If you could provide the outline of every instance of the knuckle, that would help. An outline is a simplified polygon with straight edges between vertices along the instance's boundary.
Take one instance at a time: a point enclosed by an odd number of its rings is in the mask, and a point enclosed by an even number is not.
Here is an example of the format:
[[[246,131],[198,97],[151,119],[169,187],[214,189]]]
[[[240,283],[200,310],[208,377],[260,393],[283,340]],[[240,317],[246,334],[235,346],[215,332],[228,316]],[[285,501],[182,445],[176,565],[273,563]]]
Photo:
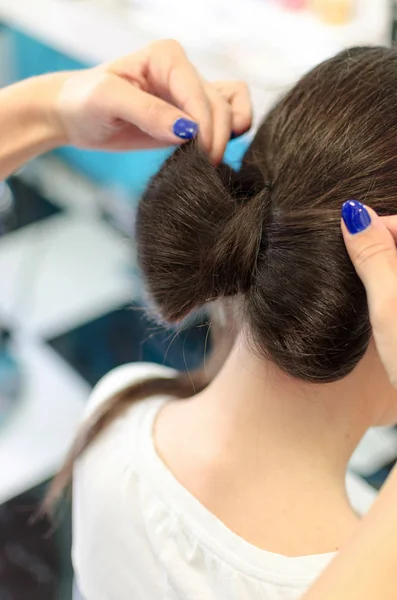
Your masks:
[[[232,114],[232,109],[230,105],[220,92],[214,91],[209,94],[213,108],[214,112],[221,112],[226,115]]]
[[[231,106],[223,97],[219,96],[214,99],[214,105],[216,110],[223,113],[226,117],[228,116],[232,117],[232,110]]]
[[[165,39],[158,42],[155,42],[154,45],[157,49],[170,55],[177,56],[186,55],[182,46],[177,40],[173,39]]]
[[[390,247],[386,246],[383,242],[375,241],[364,247],[357,250],[353,255],[353,259],[357,268],[360,269],[365,268],[366,264],[371,261],[376,257],[383,256],[387,259],[389,255],[396,251]]]
[[[214,88],[220,91],[224,90],[242,93],[248,93],[249,89],[248,85],[245,81],[241,80],[231,80],[227,81],[214,81],[212,84]]]
[[[249,89],[248,84],[245,82],[240,80],[235,82],[235,86],[239,91],[248,93]]]
[[[157,102],[153,100],[154,101],[147,102],[145,109],[146,115],[146,119],[150,122],[154,123],[158,123],[161,119],[163,115],[162,105]]]

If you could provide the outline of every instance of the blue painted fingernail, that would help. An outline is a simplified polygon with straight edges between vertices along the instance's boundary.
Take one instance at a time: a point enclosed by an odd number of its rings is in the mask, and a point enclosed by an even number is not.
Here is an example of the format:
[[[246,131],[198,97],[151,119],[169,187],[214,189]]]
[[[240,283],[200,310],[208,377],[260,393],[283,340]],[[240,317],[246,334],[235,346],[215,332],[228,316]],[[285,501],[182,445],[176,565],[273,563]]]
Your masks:
[[[193,121],[184,118],[180,118],[173,124],[173,133],[180,138],[189,140],[195,138],[198,132],[198,124]]]
[[[343,204],[342,211],[342,217],[346,226],[350,234],[356,234],[363,231],[368,228],[371,222],[370,216],[367,210],[363,204],[358,201],[354,200],[349,200]]]

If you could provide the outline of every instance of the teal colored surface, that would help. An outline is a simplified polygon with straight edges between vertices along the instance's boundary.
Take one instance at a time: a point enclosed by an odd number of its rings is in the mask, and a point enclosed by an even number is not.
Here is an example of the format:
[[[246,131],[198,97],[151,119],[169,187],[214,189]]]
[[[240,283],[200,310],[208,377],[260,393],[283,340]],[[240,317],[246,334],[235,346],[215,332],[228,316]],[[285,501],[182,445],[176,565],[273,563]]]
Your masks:
[[[132,192],[132,197],[136,197],[141,194],[151,176],[155,174],[165,160],[172,152],[172,148],[158,150],[138,151],[123,153],[116,153],[89,151],[69,147],[60,149],[55,152],[76,168],[97,182],[105,186],[120,187]],[[13,61],[15,73],[14,80],[22,79],[35,75],[58,70],[73,70],[87,66],[76,61],[16,30],[9,30],[12,47]],[[243,138],[237,138],[229,143],[224,160],[237,170],[247,146],[247,140]]]

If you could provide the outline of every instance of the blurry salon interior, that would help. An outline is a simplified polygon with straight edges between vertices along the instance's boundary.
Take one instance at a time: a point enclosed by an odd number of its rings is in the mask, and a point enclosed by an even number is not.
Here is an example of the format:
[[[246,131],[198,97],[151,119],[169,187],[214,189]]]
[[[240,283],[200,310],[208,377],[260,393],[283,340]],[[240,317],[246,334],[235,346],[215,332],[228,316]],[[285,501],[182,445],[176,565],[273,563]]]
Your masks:
[[[49,482],[59,468],[74,435],[90,391],[105,373],[124,363],[139,361],[155,362],[186,371],[201,365],[209,329],[205,314],[199,314],[181,330],[162,329],[145,314],[145,299],[136,262],[134,227],[137,205],[146,184],[174,149],[168,148],[120,153],[97,152],[64,147],[31,161],[0,185],[0,600],[70,600],[72,591],[70,504],[65,499],[60,521],[54,525],[47,520],[34,518]],[[191,60],[208,80],[244,79],[249,85],[255,115],[252,131],[229,142],[224,160],[237,170],[260,117],[305,72],[343,48],[364,44],[392,45],[397,36],[397,1],[389,0],[136,0],[0,0],[0,86],[50,71],[82,69],[136,51],[156,39],[169,38],[179,40]],[[371,505],[397,458],[397,430],[392,426],[369,431],[352,457],[347,484],[358,510],[364,511]]]

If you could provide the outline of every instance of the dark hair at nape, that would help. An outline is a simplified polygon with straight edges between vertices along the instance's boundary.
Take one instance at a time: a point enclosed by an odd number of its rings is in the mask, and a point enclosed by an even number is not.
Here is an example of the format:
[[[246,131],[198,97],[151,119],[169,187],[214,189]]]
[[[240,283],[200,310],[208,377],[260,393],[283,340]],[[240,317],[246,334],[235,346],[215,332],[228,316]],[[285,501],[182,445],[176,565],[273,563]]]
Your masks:
[[[176,151],[152,180],[139,206],[137,225],[138,256],[147,290],[157,316],[168,323],[178,323],[191,313],[209,302],[219,302],[227,307],[226,326],[214,345],[213,368],[188,375],[182,374],[173,379],[150,379],[127,388],[105,402],[82,428],[62,470],[55,479],[46,502],[46,508],[52,506],[70,480],[74,461],[111,421],[135,402],[151,395],[162,394],[180,398],[189,396],[203,389],[219,369],[231,346],[236,332],[243,323],[252,349],[260,356],[271,361],[290,376],[309,382],[334,382],[348,375],[356,366],[366,351],[371,336],[365,291],[350,262],[340,233],[340,211],[343,201],[354,198],[369,204],[381,215],[396,213],[397,207],[397,50],[377,47],[363,47],[347,50],[321,64],[300,80],[265,118],[244,158],[239,174],[223,165],[215,169],[196,143],[188,143]]]

